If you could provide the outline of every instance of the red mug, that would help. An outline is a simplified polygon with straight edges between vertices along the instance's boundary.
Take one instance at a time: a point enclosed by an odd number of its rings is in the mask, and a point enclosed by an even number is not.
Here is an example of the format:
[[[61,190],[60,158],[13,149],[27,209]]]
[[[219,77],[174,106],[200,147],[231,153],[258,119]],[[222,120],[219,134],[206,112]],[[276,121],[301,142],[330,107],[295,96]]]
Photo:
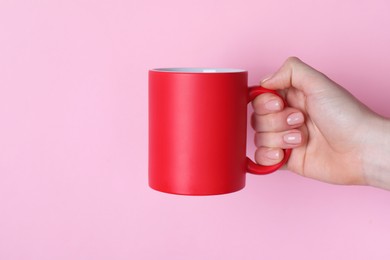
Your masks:
[[[247,79],[248,75],[247,71],[238,69],[202,68],[163,68],[149,70],[149,186],[156,190],[169,193],[187,195],[212,195],[228,193],[238,191],[245,186],[246,172],[258,174],[267,174],[275,171],[285,164],[291,153],[290,149],[284,150],[284,159],[280,163],[270,166],[264,166],[256,164],[246,156],[247,110],[247,106],[256,96],[266,93],[278,94],[274,91],[258,86],[248,88]]]

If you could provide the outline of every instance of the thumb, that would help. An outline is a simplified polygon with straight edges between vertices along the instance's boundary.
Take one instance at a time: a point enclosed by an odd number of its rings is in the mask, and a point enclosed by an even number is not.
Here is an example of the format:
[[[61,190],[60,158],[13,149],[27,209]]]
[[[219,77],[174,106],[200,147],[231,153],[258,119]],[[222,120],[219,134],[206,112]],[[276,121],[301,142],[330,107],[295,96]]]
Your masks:
[[[281,90],[286,89],[292,87],[296,88],[302,91],[305,95],[309,95],[314,94],[321,92],[326,88],[327,90],[331,86],[338,88],[338,85],[322,73],[311,67],[296,57],[289,57],[280,68],[278,71],[271,76],[261,81],[261,85],[266,88],[276,90]]]

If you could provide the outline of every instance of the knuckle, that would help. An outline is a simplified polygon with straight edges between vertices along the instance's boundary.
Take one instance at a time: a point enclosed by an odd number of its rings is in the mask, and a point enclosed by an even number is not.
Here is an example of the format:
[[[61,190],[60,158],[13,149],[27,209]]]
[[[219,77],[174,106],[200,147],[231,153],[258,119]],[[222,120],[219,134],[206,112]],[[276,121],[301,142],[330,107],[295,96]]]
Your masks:
[[[298,57],[294,56],[291,56],[287,58],[286,63],[290,64],[294,64],[301,61]]]

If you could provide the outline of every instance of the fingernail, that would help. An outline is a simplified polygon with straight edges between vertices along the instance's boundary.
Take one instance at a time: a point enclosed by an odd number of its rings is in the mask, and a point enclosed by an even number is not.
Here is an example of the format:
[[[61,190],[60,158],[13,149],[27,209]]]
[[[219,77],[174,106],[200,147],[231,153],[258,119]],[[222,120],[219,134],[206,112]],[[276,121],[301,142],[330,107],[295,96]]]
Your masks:
[[[287,120],[287,124],[293,126],[291,125],[295,125],[300,124],[304,122],[304,117],[302,113],[298,112],[294,113],[293,113],[288,116]]]
[[[283,138],[284,142],[288,144],[300,144],[302,142],[302,138],[301,133],[290,133],[283,136]]]
[[[281,156],[280,150],[268,150],[266,153],[266,157],[269,159],[274,160],[278,160],[282,157]]]
[[[275,99],[271,100],[265,103],[265,108],[270,111],[280,111],[281,109],[281,104],[279,100]]]

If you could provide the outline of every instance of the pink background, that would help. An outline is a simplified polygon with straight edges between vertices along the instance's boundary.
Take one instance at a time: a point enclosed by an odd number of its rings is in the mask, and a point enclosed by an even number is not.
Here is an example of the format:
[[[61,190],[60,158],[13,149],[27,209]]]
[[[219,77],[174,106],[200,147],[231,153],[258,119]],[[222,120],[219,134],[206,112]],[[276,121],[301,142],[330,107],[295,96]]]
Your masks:
[[[284,170],[264,177],[248,175],[247,186],[243,191],[227,195],[210,197],[190,197],[169,195],[153,191],[147,187],[147,70],[154,67],[177,66],[216,66],[249,69],[251,85],[277,69],[288,56],[295,54],[343,85],[375,111],[390,117],[389,89],[390,83],[390,5],[388,0],[355,1],[271,0],[258,1],[230,0],[219,1],[141,0],[41,1],[0,0],[0,259],[51,259],[352,259],[390,259],[390,192],[368,187],[335,186],[303,178]],[[254,148],[250,138],[248,152],[253,154]]]

